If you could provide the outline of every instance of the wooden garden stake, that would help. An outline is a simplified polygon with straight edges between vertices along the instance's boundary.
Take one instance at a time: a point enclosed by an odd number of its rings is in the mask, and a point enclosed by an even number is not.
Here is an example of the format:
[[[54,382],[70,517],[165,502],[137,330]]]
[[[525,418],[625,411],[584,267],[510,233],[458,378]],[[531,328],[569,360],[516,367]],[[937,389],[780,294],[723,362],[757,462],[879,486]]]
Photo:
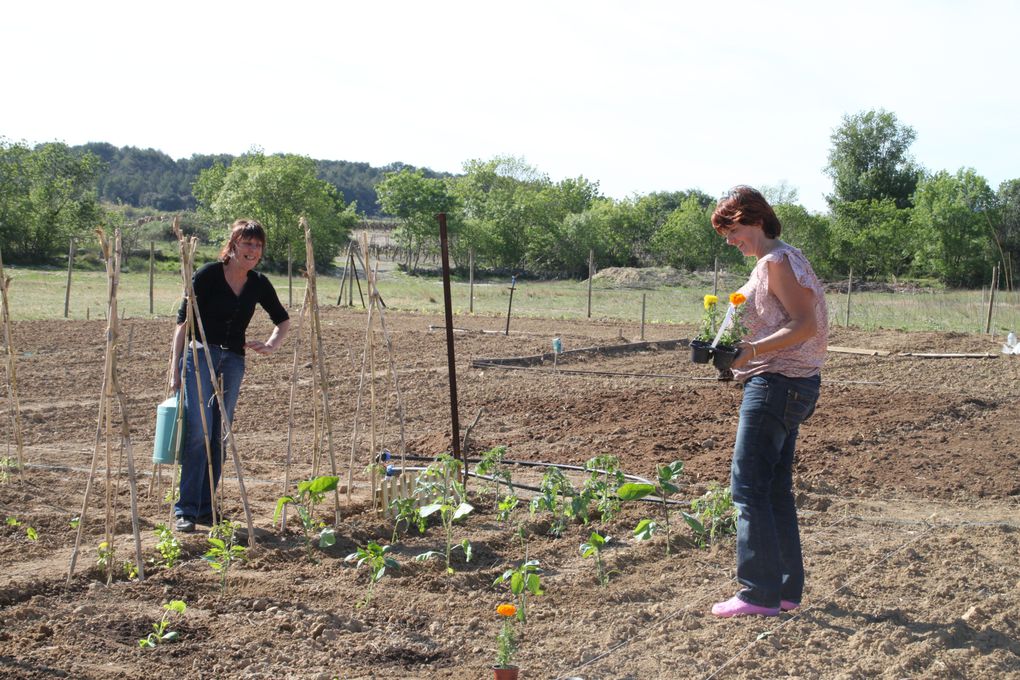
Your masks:
[[[345,286],[350,269],[349,263],[351,259],[351,249],[353,245],[353,242],[349,242],[347,252],[345,256],[345,262],[344,271],[341,279],[339,292],[336,304],[339,307],[342,303]]]
[[[308,305],[309,290],[306,285],[305,293],[295,330],[295,336],[292,371],[290,383],[290,396],[288,408],[288,428],[285,467],[285,477],[282,495],[287,495],[289,490],[294,428],[294,406],[297,383],[298,363],[300,354],[302,327]],[[287,517],[287,503],[282,508],[280,527],[281,532],[286,525]]]
[[[642,293],[641,317],[640,338],[641,342],[645,340],[645,330],[646,308],[646,293]]]
[[[0,253],[0,305],[2,305],[2,314],[3,334],[6,351],[7,392],[9,412],[14,434],[16,450],[16,456],[20,478],[24,480],[24,471],[23,438],[21,426],[20,409],[17,388],[16,357],[13,346],[13,337],[10,320],[8,291],[10,283],[10,279],[6,274],[3,267],[2,253]]]
[[[987,334],[991,332],[991,327],[996,289],[998,285],[998,277],[999,269],[998,265],[994,265],[992,271],[992,275],[985,328],[985,333]]]
[[[510,291],[509,296],[507,318],[504,334],[508,336],[509,332],[513,297],[516,281],[516,275],[512,275]],[[449,330],[452,332],[452,314],[447,322]]]
[[[718,255],[714,259],[714,266],[713,289],[713,295],[718,295],[719,277],[719,272]]]
[[[293,260],[292,251],[292,246],[289,242],[288,245],[287,274],[288,276],[288,308],[293,308],[293,288],[292,265]]]

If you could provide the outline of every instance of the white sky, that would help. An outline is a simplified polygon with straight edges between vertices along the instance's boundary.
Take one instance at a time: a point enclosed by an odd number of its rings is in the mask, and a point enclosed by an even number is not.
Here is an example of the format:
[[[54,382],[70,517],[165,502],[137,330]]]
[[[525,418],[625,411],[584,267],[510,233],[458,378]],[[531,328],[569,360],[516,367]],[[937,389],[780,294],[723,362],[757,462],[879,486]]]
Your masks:
[[[457,173],[467,159],[507,154],[521,157],[554,180],[581,175],[599,182],[604,194],[618,198],[655,191],[697,188],[717,196],[734,184],[771,185],[784,181],[798,190],[802,205],[821,212],[831,184],[823,172],[833,131],[845,114],[883,107],[918,132],[913,155],[928,170],[973,168],[993,185],[1020,176],[1020,53],[1016,39],[1020,2],[991,0],[700,2],[575,0],[330,2],[300,1],[59,2],[8,2],[0,12],[0,61],[3,65],[0,135],[10,141],[83,143],[92,141],[159,149],[178,159],[197,153],[242,153],[250,148],[382,165],[396,161]]]

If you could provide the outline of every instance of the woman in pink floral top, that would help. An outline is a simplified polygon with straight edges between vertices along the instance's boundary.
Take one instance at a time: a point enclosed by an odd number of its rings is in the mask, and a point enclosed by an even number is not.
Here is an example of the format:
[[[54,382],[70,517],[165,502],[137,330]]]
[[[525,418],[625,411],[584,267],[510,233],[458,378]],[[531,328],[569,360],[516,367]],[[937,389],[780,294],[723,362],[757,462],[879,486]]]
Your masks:
[[[730,599],[713,605],[712,614],[723,617],[750,615],[773,616],[799,607],[803,593],[804,573],[796,511],[792,489],[792,469],[799,426],[813,413],[820,389],[820,370],[827,351],[827,312],[823,289],[807,260],[799,250],[779,240],[781,224],[765,198],[752,187],[737,186],[720,200],[712,216],[713,228],[744,255],[758,258],[748,282],[739,290],[747,297],[743,320],[749,331],[732,366],[734,377],[743,383],[743,395],[731,471],[731,490],[737,513],[737,580],[744,588]]]

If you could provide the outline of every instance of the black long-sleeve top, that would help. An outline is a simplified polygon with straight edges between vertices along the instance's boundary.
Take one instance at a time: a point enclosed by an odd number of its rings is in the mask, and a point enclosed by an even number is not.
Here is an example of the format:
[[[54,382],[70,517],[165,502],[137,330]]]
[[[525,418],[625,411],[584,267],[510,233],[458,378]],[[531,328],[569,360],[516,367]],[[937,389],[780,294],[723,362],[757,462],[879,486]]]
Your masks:
[[[259,272],[249,271],[240,295],[235,295],[225,278],[224,265],[217,261],[201,266],[193,276],[193,287],[207,342],[212,345],[219,345],[241,355],[245,354],[245,333],[254,313],[256,302],[266,311],[276,326],[290,318],[269,279]],[[182,302],[178,312],[177,321],[182,324],[186,319],[187,303],[186,297]]]

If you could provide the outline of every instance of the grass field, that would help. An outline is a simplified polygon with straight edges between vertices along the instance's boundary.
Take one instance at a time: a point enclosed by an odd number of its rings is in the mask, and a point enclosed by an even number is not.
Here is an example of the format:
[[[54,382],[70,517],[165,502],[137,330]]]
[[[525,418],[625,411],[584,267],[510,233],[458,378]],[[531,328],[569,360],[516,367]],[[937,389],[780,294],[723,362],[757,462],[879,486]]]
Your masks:
[[[883,328],[909,330],[984,332],[988,313],[987,292],[961,290],[941,292],[855,292],[850,300],[850,325],[865,329]],[[640,323],[643,303],[647,323],[696,323],[702,314],[701,298],[709,290],[695,287],[662,287],[647,289],[612,287],[597,281],[593,289],[591,318]],[[64,317],[67,270],[7,267],[11,319],[54,319]],[[518,281],[513,298],[512,316],[575,319],[587,317],[587,281]],[[180,303],[182,286],[179,274],[155,272],[150,313],[148,270],[123,272],[118,295],[119,311],[125,317],[172,316]],[[437,313],[443,310],[442,280],[436,276],[410,276],[388,267],[380,275],[379,289],[388,309]],[[67,313],[70,320],[105,317],[107,285],[104,271],[73,271]],[[509,280],[481,280],[474,283],[473,314],[505,318],[510,300]],[[991,326],[993,334],[1001,336],[1020,327],[1020,292],[996,293]],[[304,280],[295,277],[290,287],[286,275],[269,274],[283,302],[299,306],[304,294]],[[319,305],[336,305],[340,286],[339,276],[319,276]],[[457,280],[452,287],[452,301],[456,315],[468,314],[471,308],[469,283]],[[830,324],[845,324],[847,301],[846,294],[828,294]],[[720,283],[721,292],[737,287],[741,280],[734,279]],[[354,305],[360,306],[358,287],[354,289]]]

